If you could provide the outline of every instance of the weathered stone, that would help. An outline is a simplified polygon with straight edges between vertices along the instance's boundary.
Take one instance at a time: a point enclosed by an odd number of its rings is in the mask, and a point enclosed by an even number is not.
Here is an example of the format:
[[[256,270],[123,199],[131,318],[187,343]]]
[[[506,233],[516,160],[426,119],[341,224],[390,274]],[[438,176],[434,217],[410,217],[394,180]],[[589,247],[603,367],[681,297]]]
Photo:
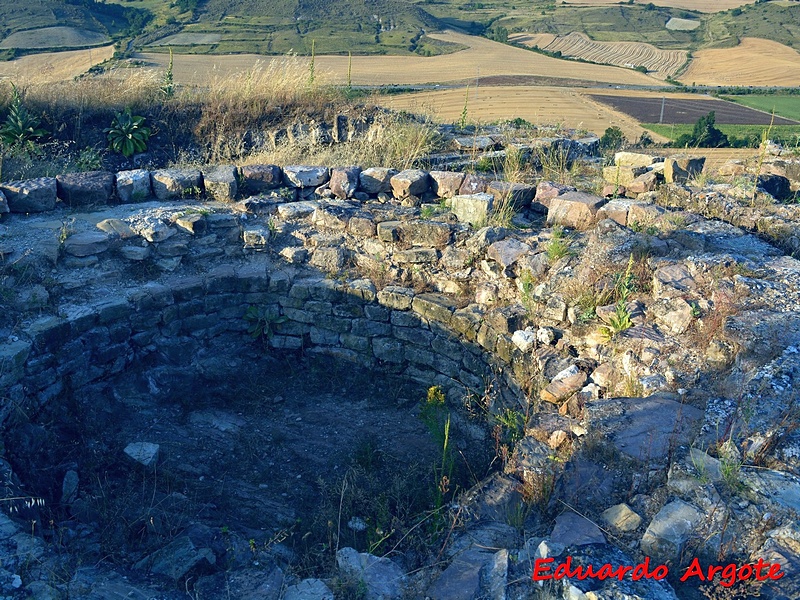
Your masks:
[[[653,296],[656,298],[670,298],[682,296],[695,290],[697,284],[686,266],[680,262],[659,267],[655,272],[653,276]]]
[[[116,174],[116,191],[120,202],[127,203],[140,202],[146,200],[152,196],[150,171],[142,169],[121,171]]]
[[[237,168],[232,165],[221,165],[213,168],[203,173],[203,177],[205,188],[207,195],[217,201],[224,202],[232,201],[236,196],[238,192]]]
[[[121,239],[126,239],[137,236],[132,228],[125,222],[119,219],[113,218],[105,219],[97,223],[97,228],[106,233]]]
[[[315,188],[325,183],[329,180],[330,173],[328,167],[317,166],[289,165],[283,168],[284,179],[285,183],[291,187],[300,188]]]
[[[126,260],[140,261],[145,260],[151,256],[152,252],[152,247],[148,245],[143,246],[123,246],[119,248],[119,252]]]
[[[271,237],[271,232],[268,228],[262,227],[251,229],[246,229],[242,231],[244,246],[245,249],[256,249],[265,248],[268,244]]]
[[[557,374],[555,378],[540,393],[540,398],[545,401],[558,404],[567,400],[584,386],[588,378],[585,372],[579,370],[573,366]]]
[[[279,204],[277,208],[278,215],[282,218],[287,220],[304,218],[314,213],[320,204],[314,201],[301,201],[299,202],[295,202],[283,204]]]
[[[431,320],[445,323],[449,322],[451,316],[456,306],[452,300],[444,295],[431,293],[425,293],[416,295],[412,303],[413,311],[425,318]]]
[[[465,174],[461,172],[439,171],[430,171],[429,174],[431,178],[431,189],[440,198],[451,198],[459,193],[459,189],[463,182]]]
[[[613,199],[609,201],[598,210],[597,217],[598,222],[604,219],[611,219],[623,226],[628,225],[628,216],[630,208],[635,201],[628,199]]]
[[[760,187],[776,199],[783,201],[794,197],[794,193],[791,188],[790,180],[783,176],[775,174],[761,174],[758,178],[758,186]]]
[[[197,169],[165,169],[151,172],[151,183],[154,194],[159,200],[167,200],[195,196],[199,196],[202,191],[202,173]]]
[[[542,213],[546,213],[552,199],[565,193],[573,191],[577,191],[575,187],[550,181],[543,180],[538,183],[536,188],[536,192],[532,208],[538,212]]]
[[[7,200],[4,193],[0,190],[0,214],[3,214],[11,212],[10,211]]]
[[[723,176],[737,177],[746,174],[746,168],[741,160],[731,159],[722,164],[717,171],[718,175]]]
[[[340,271],[344,265],[345,259],[345,253],[342,247],[318,247],[313,252],[310,262],[311,265],[319,268],[326,272],[332,273],[336,273]]]
[[[168,577],[176,582],[183,580],[194,571],[208,569],[216,563],[216,559],[212,550],[208,548],[197,548],[188,536],[182,536],[146,558],[136,563],[135,568]]]
[[[391,181],[392,177],[399,172],[395,169],[379,167],[373,167],[364,170],[360,173],[359,178],[360,186],[361,190],[369,194],[377,194],[383,192],[390,192],[392,188]]]
[[[536,347],[536,332],[529,327],[525,329],[518,329],[511,337],[511,342],[523,352],[529,352]]]
[[[488,249],[487,256],[499,264],[504,268],[506,268],[516,263],[519,258],[532,250],[529,245],[514,238],[508,238],[491,244]]]
[[[68,206],[84,206],[96,204],[107,204],[113,192],[115,177],[113,173],[104,171],[93,171],[89,172],[60,175],[56,176],[57,184],[57,194]]]
[[[171,227],[156,217],[148,215],[142,219],[135,222],[131,223],[132,229],[139,235],[149,242],[161,242],[176,234],[177,230],[173,227]]]
[[[305,579],[298,584],[288,587],[283,596],[283,600],[334,600],[334,594],[321,579]]]
[[[498,203],[510,206],[511,210],[516,211],[522,210],[530,206],[533,199],[536,193],[536,187],[527,184],[507,182],[505,181],[492,181],[487,185],[486,192],[493,195]]]
[[[662,508],[652,520],[641,540],[641,548],[644,553],[662,561],[673,560],[679,556],[685,544],[689,539],[696,528],[702,521],[702,514],[696,507],[681,500],[674,500]]]
[[[684,157],[670,157],[664,160],[664,178],[667,183],[685,183],[700,174],[703,170],[705,163],[705,157],[696,158]]]
[[[359,553],[352,548],[343,548],[336,553],[337,566],[349,578],[363,582],[366,589],[365,600],[393,600],[398,599],[402,596],[406,579],[405,575],[398,565],[387,558],[379,558],[367,553]]]
[[[620,531],[627,532],[636,530],[640,525],[642,520],[640,516],[635,512],[626,504],[622,503],[613,506],[605,510],[601,516],[606,523]]]
[[[508,334],[520,329],[525,326],[528,320],[528,311],[520,304],[512,304],[512,305],[496,308],[486,313],[485,320],[494,330],[500,334]]]
[[[110,238],[108,234],[100,231],[88,231],[72,235],[67,238],[64,244],[64,249],[67,254],[78,257],[83,257],[98,254],[106,251],[109,247]]]
[[[354,166],[348,167],[340,167],[332,169],[329,185],[332,194],[338,198],[343,199],[351,198],[358,188],[361,167]]]
[[[18,213],[39,212],[49,211],[55,209],[57,198],[57,183],[56,178],[44,177],[23,181],[13,181],[0,184],[0,190],[6,198],[10,212]]]
[[[449,244],[451,236],[451,228],[449,224],[436,221],[413,220],[402,222],[398,228],[400,240],[407,244],[439,248],[443,248]]]
[[[562,545],[566,547],[573,546],[578,546],[590,544],[601,544],[606,542],[605,537],[597,525],[573,512],[568,511],[563,513],[556,518],[555,524],[550,536],[551,541]]]
[[[489,179],[483,176],[474,174],[466,174],[458,192],[459,195],[470,195],[482,193],[485,193],[489,180]]]
[[[685,332],[689,327],[694,317],[694,309],[687,301],[679,297],[673,298],[664,298],[655,302],[650,306],[650,310],[658,324],[664,327],[673,334],[679,335]]]
[[[394,255],[394,259],[401,264],[420,264],[437,262],[439,257],[437,250],[430,248],[413,248],[408,250],[396,252]]]
[[[473,226],[484,226],[488,221],[493,209],[494,203],[494,198],[491,194],[481,193],[467,195],[459,195],[452,198],[450,202],[451,209],[460,222],[467,223]]]
[[[637,167],[647,167],[659,160],[659,157],[639,153],[627,152],[616,152],[614,158],[614,164],[618,166]]]
[[[494,553],[475,549],[471,549],[456,556],[448,567],[426,591],[424,595],[432,600],[474,600],[480,597],[480,575],[483,568],[492,561]]]
[[[484,152],[498,148],[499,144],[497,140],[493,136],[487,135],[466,135],[464,136],[458,136],[453,139],[453,144],[456,149],[463,151],[471,151]]]
[[[378,239],[383,242],[390,243],[399,241],[399,232],[403,222],[397,221],[385,221],[377,224],[376,229]]]
[[[614,185],[621,185],[626,187],[639,176],[646,172],[646,169],[641,167],[623,166],[609,166],[603,168],[603,180]]]
[[[243,189],[246,192],[255,194],[281,187],[283,184],[283,175],[280,168],[276,165],[260,164],[240,166],[241,181]]]
[[[377,293],[378,302],[382,305],[393,309],[402,310],[407,310],[411,308],[414,295],[413,290],[409,288],[389,285]]]
[[[154,466],[158,461],[160,448],[159,444],[144,442],[134,442],[129,444],[125,447],[124,452],[130,458],[146,467]]]
[[[391,185],[394,196],[399,199],[404,199],[414,197],[419,197],[430,188],[430,179],[427,172],[417,169],[406,169],[391,177]]]
[[[314,225],[321,228],[337,231],[342,231],[346,230],[350,219],[354,214],[356,209],[349,206],[339,206],[322,202],[317,208],[312,215],[311,220]]]
[[[645,226],[652,224],[662,215],[667,212],[664,208],[647,202],[634,202],[629,206],[628,217],[628,227],[635,227],[636,225]]]
[[[645,398],[610,398],[602,399],[587,405],[588,417],[598,431],[611,440],[617,449],[627,455],[638,460],[660,464],[669,451],[677,445],[685,443],[690,439],[695,425],[703,417],[703,411],[675,400],[676,396],[664,393],[659,393]],[[659,415],[656,420],[652,415]]]
[[[582,192],[568,192],[551,200],[547,218],[548,225],[560,225],[577,229],[587,229],[595,224],[598,210],[606,201],[601,197]]]
[[[377,233],[377,227],[370,212],[365,212],[354,215],[348,222],[347,229],[351,234],[362,237],[376,237]]]
[[[638,176],[625,185],[626,189],[626,193],[633,194],[638,194],[652,191],[656,189],[658,182],[658,177],[656,173],[652,171],[649,171]]]
[[[192,235],[200,235],[206,232],[207,226],[206,214],[194,212],[190,212],[179,217],[175,221],[175,225],[183,231]]]

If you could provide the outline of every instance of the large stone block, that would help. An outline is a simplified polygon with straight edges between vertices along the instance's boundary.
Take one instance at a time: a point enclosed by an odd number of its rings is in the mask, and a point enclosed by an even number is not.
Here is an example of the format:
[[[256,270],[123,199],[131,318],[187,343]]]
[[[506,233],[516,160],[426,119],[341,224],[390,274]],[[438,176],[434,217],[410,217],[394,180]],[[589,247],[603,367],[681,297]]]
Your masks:
[[[646,554],[663,561],[670,560],[678,558],[685,544],[703,519],[701,512],[694,506],[681,500],[676,500],[664,506],[654,517],[641,540],[641,549]]]
[[[440,171],[430,171],[431,183],[432,190],[439,198],[450,198],[458,194],[466,174],[460,172]]]
[[[123,203],[127,203],[138,202],[146,200],[152,196],[150,171],[142,169],[135,170],[121,171],[116,174],[116,189],[119,200]]]
[[[284,179],[287,186],[298,188],[314,188],[326,183],[329,179],[330,174],[328,167],[318,166],[291,165],[283,167]]]
[[[399,230],[400,240],[408,244],[416,246],[422,246],[439,248],[443,248],[449,244],[451,237],[451,228],[449,224],[440,222],[432,221],[415,220],[403,222],[399,225]]]
[[[598,196],[582,192],[569,192],[551,200],[547,218],[548,225],[558,225],[578,229],[587,229],[595,224],[598,210],[605,204],[606,200]]]
[[[164,200],[175,199],[192,196],[198,196],[202,191],[202,173],[197,169],[165,169],[151,172],[151,183],[154,194],[160,200]]]
[[[664,160],[664,178],[667,183],[684,183],[700,174],[703,170],[705,163],[705,157],[671,157]]]
[[[536,187],[526,184],[514,183],[503,181],[492,181],[487,186],[486,192],[492,194],[500,202],[509,202],[512,210],[519,211],[524,209],[531,205],[531,203],[536,193]]]
[[[475,193],[477,194],[461,195],[453,197],[450,202],[451,209],[460,222],[467,223],[474,226],[482,226],[487,223],[494,207],[494,196],[486,193]]]
[[[616,152],[614,158],[614,164],[618,166],[629,167],[647,167],[660,160],[659,157],[645,154],[629,152]]]
[[[603,179],[607,182],[616,185],[626,186],[639,176],[646,172],[646,168],[640,167],[622,166],[616,165],[618,166],[612,166],[604,167],[603,172]]]
[[[377,194],[383,192],[390,192],[392,188],[391,183],[391,178],[399,172],[395,169],[380,167],[372,167],[362,171],[359,176],[360,187],[363,192],[371,194]]]
[[[430,189],[430,179],[428,173],[422,170],[416,169],[408,169],[398,173],[391,178],[391,185],[394,196],[399,199],[405,199],[413,197],[419,197]]]
[[[231,201],[236,197],[238,190],[237,170],[235,166],[231,165],[223,165],[212,168],[202,174],[203,176],[206,192],[209,196],[215,200],[223,202]]]
[[[255,165],[248,165],[240,167],[241,182],[243,190],[248,193],[255,194],[283,186],[283,175],[281,169],[276,165],[257,164]]]
[[[336,198],[345,199],[350,198],[358,190],[359,178],[361,171],[361,167],[354,166],[348,167],[340,167],[332,169],[329,186],[331,191]]]
[[[57,201],[57,182],[55,178],[46,177],[22,181],[13,181],[0,184],[0,191],[5,195],[10,212],[21,213],[50,211],[54,209]]]
[[[97,204],[107,204],[113,192],[115,178],[113,173],[104,171],[93,171],[89,172],[60,175],[57,176],[57,194],[65,203],[71,206],[83,206]]]

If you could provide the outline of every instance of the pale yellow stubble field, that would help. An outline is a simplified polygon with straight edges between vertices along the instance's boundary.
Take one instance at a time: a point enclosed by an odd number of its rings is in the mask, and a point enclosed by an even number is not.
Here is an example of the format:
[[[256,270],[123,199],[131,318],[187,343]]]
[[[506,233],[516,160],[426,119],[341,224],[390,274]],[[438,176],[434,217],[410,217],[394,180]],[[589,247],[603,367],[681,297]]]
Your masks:
[[[87,71],[91,67],[111,58],[114,51],[114,45],[110,45],[86,50],[75,50],[27,55],[11,61],[0,62],[0,78],[6,78],[13,82],[22,82],[31,84],[46,83],[68,80]]]
[[[524,76],[555,77],[580,81],[602,82],[615,85],[663,85],[662,81],[632,70],[618,67],[592,65],[560,60],[478,37],[452,32],[430,34],[435,38],[470,46],[466,50],[446,55],[431,57],[405,56],[352,56],[352,85],[404,85],[464,82],[478,77],[501,76]],[[213,56],[209,55],[175,55],[173,68],[175,81],[179,83],[201,83],[207,80],[210,72],[227,73],[251,69],[259,62],[269,61],[269,57],[254,55]],[[315,71],[326,76],[327,82],[341,84],[347,83],[348,57],[320,55],[315,58]],[[145,53],[140,56],[152,67],[164,69],[170,59],[167,54]],[[309,57],[296,57],[297,61],[306,69],[309,61]]]
[[[382,97],[378,100],[383,106],[397,110],[406,110],[427,115],[440,122],[456,122],[460,120],[466,102],[468,123],[490,123],[506,119],[521,118],[538,125],[559,125],[570,128],[581,129],[600,135],[609,127],[616,126],[622,130],[626,138],[633,140],[638,139],[645,130],[632,118],[586,96],[600,90],[582,89],[578,91],[570,88],[547,86],[470,86],[470,88],[458,88]],[[656,142],[667,140],[651,133]]]

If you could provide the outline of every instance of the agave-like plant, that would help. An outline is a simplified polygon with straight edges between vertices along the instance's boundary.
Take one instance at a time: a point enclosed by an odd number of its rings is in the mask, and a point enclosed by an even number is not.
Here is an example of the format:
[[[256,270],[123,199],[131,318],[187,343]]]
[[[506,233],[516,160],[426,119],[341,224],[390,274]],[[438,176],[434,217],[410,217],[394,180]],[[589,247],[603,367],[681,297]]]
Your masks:
[[[13,93],[12,100],[9,107],[9,111],[4,123],[0,127],[0,141],[9,146],[18,145],[23,145],[36,139],[47,135],[48,131],[39,127],[41,120],[32,114],[23,106],[21,97],[17,88],[12,83]]]
[[[129,108],[115,115],[110,127],[104,130],[107,135],[109,147],[112,151],[118,152],[127,158],[136,153],[146,151],[148,141],[151,135],[151,129],[145,125],[145,117],[132,115]]]

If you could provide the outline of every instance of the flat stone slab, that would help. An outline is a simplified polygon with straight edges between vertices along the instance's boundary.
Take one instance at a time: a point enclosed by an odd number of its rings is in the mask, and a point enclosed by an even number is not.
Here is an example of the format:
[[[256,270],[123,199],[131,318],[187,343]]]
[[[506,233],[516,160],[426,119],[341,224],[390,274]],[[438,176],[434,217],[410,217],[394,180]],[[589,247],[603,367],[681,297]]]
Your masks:
[[[158,461],[160,449],[159,444],[144,442],[134,442],[127,445],[124,450],[124,453],[133,460],[145,466],[149,466],[153,465]]]
[[[647,554],[662,561],[676,558],[680,553],[684,545],[704,517],[695,506],[681,500],[674,500],[662,508],[653,519],[647,529],[641,541],[641,548]]]
[[[200,171],[196,169],[165,169],[151,172],[151,183],[154,194],[160,200],[164,200],[175,199],[199,194],[202,190],[202,175]]]
[[[316,187],[321,185],[329,180],[329,171],[328,167],[316,166],[291,165],[283,167],[284,180],[286,184],[292,187],[299,188]]]
[[[106,233],[101,231],[87,231],[70,236],[65,242],[64,247],[65,252],[71,256],[82,257],[98,254],[106,251],[109,247],[110,236]]]
[[[240,168],[242,183],[244,190],[249,193],[258,193],[283,186],[283,176],[281,170],[277,165],[258,164],[256,165],[247,165]]]
[[[140,202],[149,199],[152,195],[150,171],[142,169],[121,171],[116,174],[116,185],[117,195],[122,203]]]
[[[481,569],[492,561],[494,553],[472,549],[454,558],[450,565],[428,589],[425,595],[432,600],[473,600],[479,594]]]
[[[563,544],[565,547],[599,543],[605,543],[606,539],[599,527],[590,521],[573,512],[565,512],[557,517],[554,527],[550,536],[551,540],[557,543]]]
[[[590,420],[604,436],[611,440],[619,451],[633,458],[643,461],[663,462],[672,446],[687,444],[691,439],[695,424],[702,420],[704,412],[694,407],[678,402],[672,394],[661,393],[645,398],[615,398],[596,401],[587,405]]]
[[[322,580],[318,579],[305,579],[298,584],[288,587],[283,596],[283,600],[334,600],[334,594]]]
[[[0,185],[0,190],[6,198],[9,211],[18,213],[39,212],[49,211],[55,209],[57,198],[57,179],[48,177],[44,177],[30,180],[6,182]]]
[[[765,469],[755,469],[743,467],[740,472],[740,477],[746,486],[782,506],[800,513],[800,478],[783,472]]]
[[[387,600],[401,598],[406,579],[405,574],[399,566],[387,558],[379,558],[368,553],[359,553],[352,548],[343,548],[336,553],[337,564],[340,570],[350,577],[358,581],[363,581],[366,588],[365,600]]]
[[[603,198],[584,192],[568,192],[550,200],[547,218],[547,225],[559,225],[576,229],[586,229],[594,225],[599,208],[607,201]]]
[[[114,173],[103,171],[94,171],[90,172],[57,175],[57,195],[67,204],[71,206],[84,206],[96,204],[107,204],[113,192],[115,177]]]
[[[237,170],[235,166],[231,165],[221,165],[213,168],[204,172],[203,176],[206,193],[215,200],[223,202],[228,202],[233,200],[238,192]]]

